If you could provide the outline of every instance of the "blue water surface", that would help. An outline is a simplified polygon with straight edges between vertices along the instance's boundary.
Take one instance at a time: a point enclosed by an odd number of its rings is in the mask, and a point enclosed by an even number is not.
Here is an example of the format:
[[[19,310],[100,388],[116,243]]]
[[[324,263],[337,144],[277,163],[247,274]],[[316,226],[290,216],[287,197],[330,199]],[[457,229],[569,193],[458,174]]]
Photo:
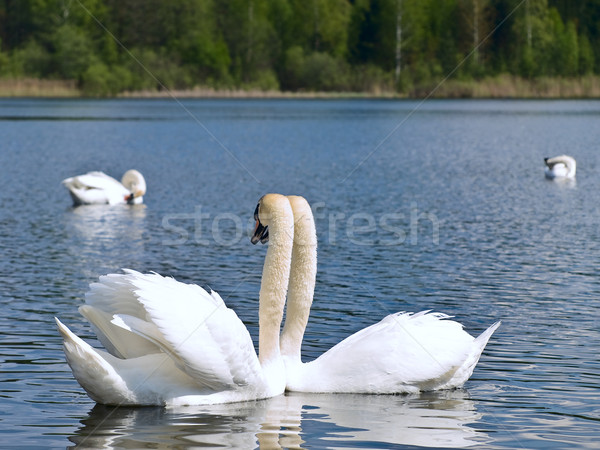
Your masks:
[[[367,448],[432,447],[513,448],[597,448],[600,432],[600,208],[600,101],[510,101],[432,100],[424,102],[379,100],[3,100],[0,108],[0,446],[58,448],[74,446],[99,447]],[[97,346],[92,330],[78,312],[88,286],[101,275],[127,268],[160,273],[215,289],[247,325],[256,341],[258,294],[265,248],[252,246],[248,238],[256,201],[267,192],[304,195],[314,207],[319,237],[319,259],[316,295],[303,347],[304,360],[313,359],[339,341],[392,312],[431,309],[453,315],[474,336],[500,318],[504,323],[491,339],[473,375],[461,390],[408,396],[314,395],[293,394],[256,402],[200,408],[114,408],[94,404],[76,382],[66,364],[53,317],[58,316],[79,335]],[[72,207],[62,178],[97,169],[119,178],[130,167],[143,172],[148,185],[144,206]],[[550,182],[543,176],[543,158],[567,153],[579,161],[576,182]]]

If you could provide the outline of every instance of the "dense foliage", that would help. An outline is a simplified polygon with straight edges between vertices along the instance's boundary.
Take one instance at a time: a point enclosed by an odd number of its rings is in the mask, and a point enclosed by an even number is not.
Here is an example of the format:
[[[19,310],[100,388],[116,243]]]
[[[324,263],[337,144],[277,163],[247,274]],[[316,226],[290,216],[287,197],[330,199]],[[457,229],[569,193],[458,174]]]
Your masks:
[[[507,73],[527,78],[546,76],[570,77],[600,73],[600,0],[169,0],[0,0],[0,78],[74,79],[86,94],[109,95],[128,90],[186,89],[200,86],[218,89],[262,89],[337,91],[405,91],[449,77],[467,80]]]

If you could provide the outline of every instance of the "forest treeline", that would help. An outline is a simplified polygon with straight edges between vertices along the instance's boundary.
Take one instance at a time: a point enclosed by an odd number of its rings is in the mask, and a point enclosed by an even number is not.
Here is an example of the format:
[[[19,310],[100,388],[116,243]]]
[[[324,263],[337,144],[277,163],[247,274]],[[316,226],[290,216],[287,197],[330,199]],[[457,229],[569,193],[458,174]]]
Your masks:
[[[407,93],[434,85],[446,77],[465,82],[506,75],[533,80],[543,77],[577,77],[600,74],[600,0],[170,0],[0,0],[0,79],[24,79],[73,80],[84,94],[101,96],[141,90],[177,90],[203,87],[219,90],[242,89],[296,91],[375,92]]]

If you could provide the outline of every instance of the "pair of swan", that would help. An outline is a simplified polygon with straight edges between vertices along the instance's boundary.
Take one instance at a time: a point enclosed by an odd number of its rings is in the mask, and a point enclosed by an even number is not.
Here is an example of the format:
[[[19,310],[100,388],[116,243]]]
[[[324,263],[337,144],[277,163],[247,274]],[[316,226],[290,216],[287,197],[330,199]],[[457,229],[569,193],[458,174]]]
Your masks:
[[[545,174],[546,178],[551,179],[559,178],[560,179],[571,179],[575,178],[576,172],[576,161],[573,157],[564,155],[544,159],[545,165]]]
[[[310,205],[301,197],[268,194],[261,198],[255,210],[256,226],[252,242],[269,242],[264,264],[259,297],[259,351],[257,355],[246,327],[216,292],[208,292],[195,285],[184,284],[157,274],[142,274],[131,270],[101,277],[98,283],[92,284],[80,311],[89,321],[106,351],[94,349],[75,335],[56,318],[58,328],[63,337],[66,357],[75,377],[92,399],[100,403],[125,405],[181,405],[227,403],[273,397],[286,391],[366,393],[404,393],[458,387],[469,378],[488,340],[500,323],[496,323],[475,339],[465,332],[460,324],[443,314],[426,312],[393,314],[347,338],[312,362],[301,363],[300,349],[312,302],[316,275],[316,234]],[[287,292],[288,297],[286,319],[280,338],[280,330]]]
[[[99,171],[90,172],[86,174],[68,178],[61,182],[69,191],[75,206],[90,204],[141,204],[146,190],[146,186],[145,179],[139,171],[131,169],[127,171],[123,176],[121,182]]]

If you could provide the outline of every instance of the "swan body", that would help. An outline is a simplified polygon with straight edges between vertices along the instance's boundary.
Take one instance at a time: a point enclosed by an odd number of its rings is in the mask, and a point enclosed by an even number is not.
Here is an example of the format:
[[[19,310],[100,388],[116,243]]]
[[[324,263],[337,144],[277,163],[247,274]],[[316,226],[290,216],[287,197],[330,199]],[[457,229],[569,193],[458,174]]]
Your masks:
[[[501,322],[495,323],[475,339],[464,331],[462,325],[444,314],[425,311],[414,314],[402,312],[389,315],[379,322],[355,333],[342,341],[313,361],[302,363],[300,353],[302,340],[313,299],[316,274],[316,257],[317,243],[313,216],[309,205],[302,197],[290,196],[290,201],[294,215],[294,239],[286,318],[280,341],[281,351],[286,367],[286,388],[291,391],[331,393],[363,393],[376,394],[409,393],[461,387],[471,375],[489,339]]]
[[[284,354],[287,378],[287,389],[291,391],[381,394],[409,393],[461,387],[471,375],[488,340],[500,323],[495,324],[476,339],[464,331],[461,324],[451,320],[444,314],[425,311],[415,314],[403,312],[389,315],[379,322],[351,335],[311,362],[303,363],[294,355]]]
[[[267,251],[261,284],[259,311],[259,353],[257,357],[249,332],[234,311],[228,308],[216,292],[208,292],[196,285],[181,283],[154,273],[144,274],[131,270],[100,277],[99,282],[92,284],[80,312],[91,324],[105,350],[95,349],[78,337],[56,318],[57,325],[64,341],[63,349],[74,376],[90,397],[98,403],[120,405],[198,405],[237,402],[272,397],[283,393],[285,388],[284,364],[279,351],[279,334],[288,282],[293,238],[286,233],[293,230],[293,218],[289,202],[285,197],[272,194],[262,198],[259,206],[268,223],[274,242]]]
[[[99,171],[90,172],[86,174],[68,178],[61,182],[69,191],[75,206],[86,204],[139,204],[143,203],[143,196],[146,191],[146,185],[145,180],[141,173],[136,170],[129,170],[123,176],[121,182]]]
[[[547,179],[564,178],[571,179],[575,178],[576,172],[576,161],[573,157],[565,155],[558,156],[544,159],[546,165],[545,170],[545,175]]]

